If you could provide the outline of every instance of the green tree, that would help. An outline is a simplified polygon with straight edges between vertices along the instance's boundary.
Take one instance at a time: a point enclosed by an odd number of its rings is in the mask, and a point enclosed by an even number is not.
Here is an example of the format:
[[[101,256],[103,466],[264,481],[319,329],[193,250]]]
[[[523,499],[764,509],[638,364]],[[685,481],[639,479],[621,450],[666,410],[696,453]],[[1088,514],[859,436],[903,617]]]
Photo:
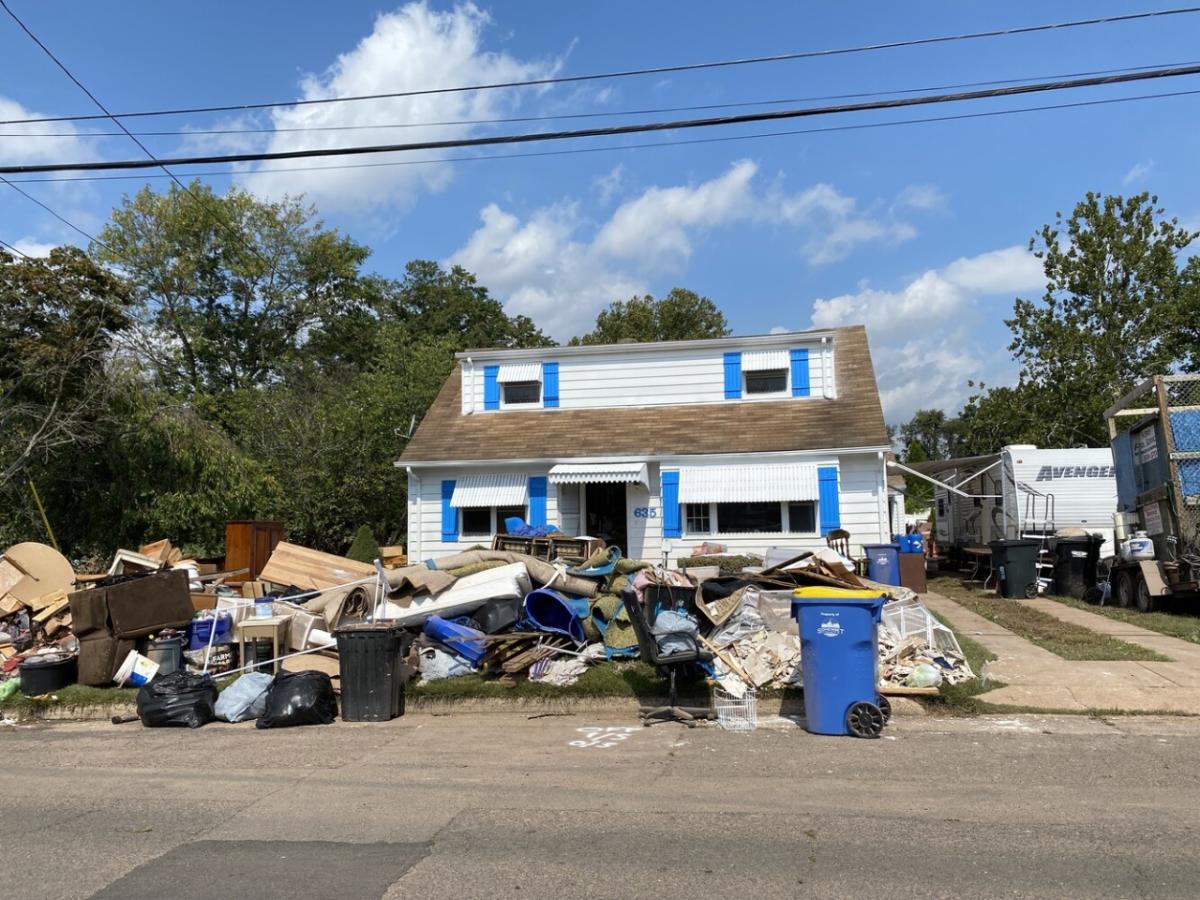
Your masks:
[[[357,561],[370,564],[380,556],[380,549],[372,530],[369,526],[363,525],[357,531],[346,554],[347,558]]]
[[[111,221],[92,248],[94,257],[126,274],[137,290],[139,330],[138,350],[164,388],[177,395],[218,394],[269,380],[300,348],[308,331],[355,298],[360,268],[370,251],[316,221],[315,210],[294,199],[269,202],[233,187],[223,196],[196,180],[186,190],[173,186],[164,195],[146,188],[114,210]]]
[[[93,263],[86,255],[73,247],[53,249],[47,259],[16,259],[0,249],[0,484],[1,489],[32,465],[59,454],[76,453],[99,440],[104,426],[115,340],[130,324],[131,289],[124,281]]]
[[[913,444],[919,444],[925,454],[925,459],[947,459],[959,455],[962,442],[962,422],[957,418],[949,416],[943,411],[938,409],[922,409],[916,411],[908,422],[899,427],[898,434],[900,441],[909,449],[910,459]]]
[[[1192,357],[1195,345],[1183,346],[1177,330],[1193,291],[1179,264],[1179,253],[1197,237],[1157,207],[1157,198],[1144,193],[1128,198],[1088,193],[1066,219],[1060,214],[1031,240],[1030,249],[1042,260],[1048,288],[1040,301],[1016,299],[1013,318],[1005,321],[1015,335],[1010,348],[1021,368],[1015,389],[989,392],[976,398],[968,416],[973,428],[987,427],[1006,442],[1025,440],[1047,446],[1107,443],[1103,411],[1128,388],[1154,373],[1169,371],[1178,360]]]
[[[570,339],[570,345],[607,344],[629,341],[647,342],[727,337],[731,332],[725,316],[712,300],[687,289],[673,288],[664,298],[656,299],[650,295],[615,302],[598,314],[595,327],[590,333]]]
[[[933,497],[933,486],[929,482],[912,475],[907,475],[905,491],[905,510],[909,513],[915,513],[929,508]],[[922,444],[918,441],[914,440],[907,446],[904,458],[904,463],[917,463],[926,461],[930,458]]]

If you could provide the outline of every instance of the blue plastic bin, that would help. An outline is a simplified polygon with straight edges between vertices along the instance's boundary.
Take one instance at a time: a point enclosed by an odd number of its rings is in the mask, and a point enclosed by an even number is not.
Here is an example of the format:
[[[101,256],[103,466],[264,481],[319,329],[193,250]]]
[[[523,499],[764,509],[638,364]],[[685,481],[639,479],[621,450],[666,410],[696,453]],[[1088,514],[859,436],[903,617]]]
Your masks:
[[[819,734],[877,737],[888,717],[877,689],[877,631],[885,596],[876,592],[807,586],[793,591],[792,616],[799,620],[806,730]]]
[[[454,653],[468,661],[473,667],[477,667],[488,650],[481,639],[485,637],[484,633],[476,629],[436,616],[431,616],[424,625],[423,630],[426,635],[443,644]]]
[[[879,583],[896,586],[900,586],[899,565],[899,547],[895,544],[872,544],[864,545],[863,549],[868,561],[868,578]]]

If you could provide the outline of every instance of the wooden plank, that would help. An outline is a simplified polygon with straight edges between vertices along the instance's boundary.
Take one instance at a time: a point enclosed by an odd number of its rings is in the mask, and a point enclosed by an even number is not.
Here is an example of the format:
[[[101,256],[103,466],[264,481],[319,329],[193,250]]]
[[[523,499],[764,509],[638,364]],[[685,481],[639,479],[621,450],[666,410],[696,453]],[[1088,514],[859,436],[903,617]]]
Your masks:
[[[60,599],[43,609],[32,617],[33,622],[43,623],[50,619],[69,606],[69,601],[64,593]]]
[[[61,589],[41,596],[28,601],[26,605],[35,611],[39,611],[67,599],[67,593]]]
[[[376,572],[373,566],[331,554],[313,550],[285,542],[279,542],[259,577],[276,585],[293,586],[308,590],[320,590],[371,577]]]
[[[939,689],[935,687],[912,687],[906,686],[885,684],[880,686],[879,691],[885,696],[935,696],[939,694]]]

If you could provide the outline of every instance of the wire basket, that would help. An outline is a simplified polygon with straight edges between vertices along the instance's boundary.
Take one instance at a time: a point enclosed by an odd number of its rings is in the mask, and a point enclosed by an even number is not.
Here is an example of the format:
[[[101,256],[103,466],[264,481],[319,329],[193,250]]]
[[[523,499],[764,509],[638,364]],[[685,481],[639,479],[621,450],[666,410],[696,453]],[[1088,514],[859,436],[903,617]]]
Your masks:
[[[741,698],[736,697],[719,687],[714,687],[713,696],[713,703],[717,716],[718,725],[724,730],[743,733],[754,731],[757,727],[757,697],[755,689],[749,687]]]

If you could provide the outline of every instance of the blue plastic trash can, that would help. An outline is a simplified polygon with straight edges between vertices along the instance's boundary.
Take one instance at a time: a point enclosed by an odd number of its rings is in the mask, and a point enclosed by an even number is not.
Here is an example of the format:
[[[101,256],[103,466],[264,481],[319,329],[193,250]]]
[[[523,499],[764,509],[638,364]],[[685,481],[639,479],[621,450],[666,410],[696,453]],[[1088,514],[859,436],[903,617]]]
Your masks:
[[[819,734],[878,737],[890,714],[890,707],[877,691],[877,631],[885,596],[876,592],[818,587],[802,587],[793,591],[792,616],[798,619],[802,645],[803,689],[806,730]]]
[[[868,578],[879,583],[897,586],[901,584],[899,573],[899,547],[895,544],[872,544],[864,545],[863,549],[868,561]]]

